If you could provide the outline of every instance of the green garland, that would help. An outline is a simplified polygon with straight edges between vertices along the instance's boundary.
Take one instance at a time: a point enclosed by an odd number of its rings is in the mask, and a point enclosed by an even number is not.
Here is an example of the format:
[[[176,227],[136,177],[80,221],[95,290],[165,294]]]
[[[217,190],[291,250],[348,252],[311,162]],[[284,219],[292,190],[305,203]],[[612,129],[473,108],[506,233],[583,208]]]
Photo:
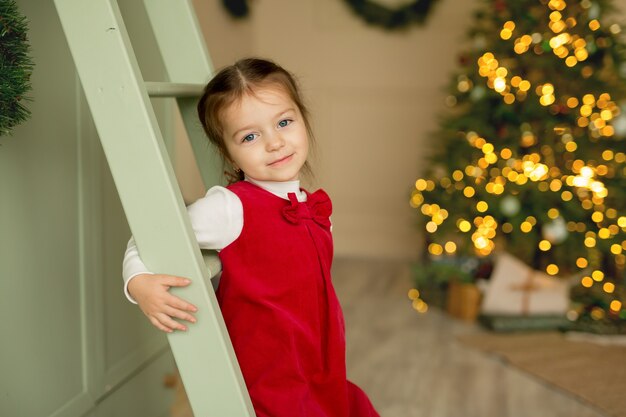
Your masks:
[[[374,1],[368,0],[345,0],[353,10],[363,18],[367,22],[371,24],[381,26],[389,30],[405,28],[414,23],[416,23],[420,25],[424,23],[427,16],[433,5],[438,0],[416,0],[404,6],[394,9],[389,8]]]
[[[414,23],[423,24],[427,16],[433,5],[437,0],[416,0],[404,6],[398,8],[392,9],[370,0],[345,0],[355,13],[359,15],[367,22],[371,24],[381,26],[390,30],[405,28]],[[230,13],[233,17],[238,18],[248,17],[249,12],[249,8],[246,0],[222,0],[223,5]]]
[[[30,79],[34,63],[29,55],[30,48],[27,39],[27,19],[19,13],[15,0],[0,0],[0,136],[9,134],[12,128],[30,117],[30,112],[24,105],[24,101],[31,100],[24,95],[31,90]]]
[[[249,8],[246,0],[223,0],[222,2],[224,7],[228,10],[231,15],[236,18],[240,18],[247,17],[249,13]]]

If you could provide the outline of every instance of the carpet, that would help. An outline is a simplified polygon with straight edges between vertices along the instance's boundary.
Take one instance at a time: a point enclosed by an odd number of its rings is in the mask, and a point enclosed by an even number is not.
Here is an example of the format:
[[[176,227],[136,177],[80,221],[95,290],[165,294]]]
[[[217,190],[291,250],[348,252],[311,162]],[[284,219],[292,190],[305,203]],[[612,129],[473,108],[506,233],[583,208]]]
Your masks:
[[[626,417],[626,346],[614,345],[602,345],[585,341],[572,340],[561,333],[553,332],[541,332],[542,333],[478,334],[460,336],[459,341],[464,345],[497,355],[510,364],[555,386],[591,404],[610,416],[617,417]]]

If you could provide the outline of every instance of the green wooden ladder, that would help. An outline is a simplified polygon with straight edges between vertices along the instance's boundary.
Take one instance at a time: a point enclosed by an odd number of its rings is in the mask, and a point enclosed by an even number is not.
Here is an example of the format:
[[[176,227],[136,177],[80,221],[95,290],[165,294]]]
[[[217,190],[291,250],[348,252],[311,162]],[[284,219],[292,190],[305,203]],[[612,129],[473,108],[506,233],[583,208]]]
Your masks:
[[[144,0],[145,7],[164,61],[170,82],[144,82],[117,4],[115,0],[54,0],[112,175],[131,229],[146,265],[153,271],[191,278],[194,283],[189,287],[176,289],[178,295],[198,306],[197,321],[187,332],[175,332],[167,336],[194,413],[198,417],[250,417],[254,413],[210,280],[221,269],[216,255],[203,257],[194,236],[185,207],[149,97],[176,97],[206,187],[218,183],[220,164],[216,155],[209,149],[195,112],[196,101],[213,72],[209,56],[190,0]]]

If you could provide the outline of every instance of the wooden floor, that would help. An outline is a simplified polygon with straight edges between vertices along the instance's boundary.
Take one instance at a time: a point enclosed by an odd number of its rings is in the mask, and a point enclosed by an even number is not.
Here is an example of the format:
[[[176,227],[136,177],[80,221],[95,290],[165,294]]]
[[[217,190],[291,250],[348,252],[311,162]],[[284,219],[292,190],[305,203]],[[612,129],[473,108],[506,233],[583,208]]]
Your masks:
[[[410,266],[397,262],[336,259],[333,268],[333,280],[346,316],[348,377],[366,391],[382,417],[603,417],[602,413],[573,397],[542,382],[523,372],[505,365],[493,357],[460,345],[455,339],[459,335],[482,331],[478,326],[460,322],[432,308],[425,314],[419,314],[412,309],[407,294],[412,285]]]
[[[458,321],[433,308],[425,314],[419,314],[412,309],[407,293],[412,286],[410,264],[391,261],[335,259],[333,269],[333,281],[344,311],[347,330],[347,358],[349,378],[366,391],[382,417],[608,417],[579,400],[497,360],[493,357],[460,345],[455,339],[459,335],[484,331],[477,326]],[[176,403],[172,408],[172,417],[191,417],[191,411],[180,385]]]

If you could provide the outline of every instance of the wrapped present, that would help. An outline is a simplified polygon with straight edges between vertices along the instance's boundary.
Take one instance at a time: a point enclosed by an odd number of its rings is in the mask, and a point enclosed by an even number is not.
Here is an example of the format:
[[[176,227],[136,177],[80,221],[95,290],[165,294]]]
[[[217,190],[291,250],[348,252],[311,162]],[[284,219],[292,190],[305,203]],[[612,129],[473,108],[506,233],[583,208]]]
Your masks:
[[[478,315],[480,307],[480,302],[481,294],[479,289],[476,285],[468,283],[463,283],[452,281],[448,287],[446,301],[446,311],[452,316],[470,322],[475,321]]]
[[[501,253],[496,260],[490,283],[485,292],[481,310],[482,315],[520,315],[524,316],[537,315],[565,315],[569,307],[569,299],[570,285],[568,280],[547,275],[541,271],[535,270],[508,253]]]

